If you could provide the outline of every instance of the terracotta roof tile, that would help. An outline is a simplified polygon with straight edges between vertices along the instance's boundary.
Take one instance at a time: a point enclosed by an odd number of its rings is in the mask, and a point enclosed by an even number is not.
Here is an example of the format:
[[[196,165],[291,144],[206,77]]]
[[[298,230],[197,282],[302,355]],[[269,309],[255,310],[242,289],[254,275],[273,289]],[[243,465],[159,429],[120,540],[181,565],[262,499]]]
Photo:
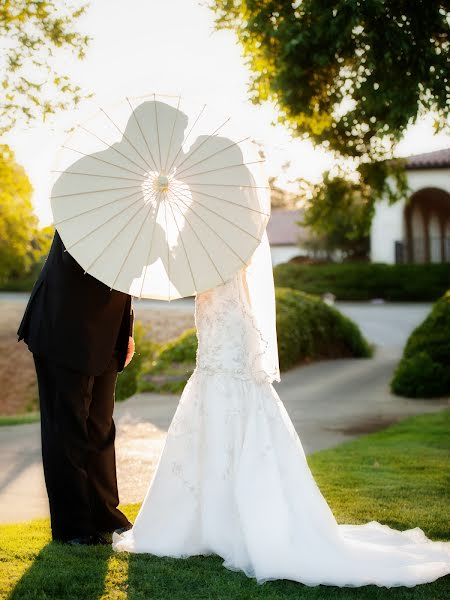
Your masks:
[[[434,168],[444,168],[450,166],[450,148],[449,148],[439,150],[410,156],[406,158],[406,169],[408,170]]]

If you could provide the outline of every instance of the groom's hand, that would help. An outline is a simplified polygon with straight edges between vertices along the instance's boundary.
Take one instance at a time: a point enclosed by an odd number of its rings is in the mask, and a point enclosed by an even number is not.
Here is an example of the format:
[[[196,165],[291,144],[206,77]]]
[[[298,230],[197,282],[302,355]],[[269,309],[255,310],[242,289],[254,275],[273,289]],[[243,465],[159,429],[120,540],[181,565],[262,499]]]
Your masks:
[[[129,337],[126,359],[124,365],[125,368],[131,361],[135,352],[135,343],[133,337]]]

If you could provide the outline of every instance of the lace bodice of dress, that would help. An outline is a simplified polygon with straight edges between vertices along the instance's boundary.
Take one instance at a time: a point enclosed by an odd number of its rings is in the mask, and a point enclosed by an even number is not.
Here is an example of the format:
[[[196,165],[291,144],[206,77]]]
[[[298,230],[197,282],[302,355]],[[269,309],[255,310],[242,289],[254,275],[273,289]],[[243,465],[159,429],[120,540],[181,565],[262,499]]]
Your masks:
[[[265,345],[257,328],[251,314],[245,292],[245,275],[242,268],[226,283],[197,295],[195,305],[195,317],[198,341],[197,360],[197,369],[208,373],[228,373],[239,378],[260,380],[266,378],[260,361]]]

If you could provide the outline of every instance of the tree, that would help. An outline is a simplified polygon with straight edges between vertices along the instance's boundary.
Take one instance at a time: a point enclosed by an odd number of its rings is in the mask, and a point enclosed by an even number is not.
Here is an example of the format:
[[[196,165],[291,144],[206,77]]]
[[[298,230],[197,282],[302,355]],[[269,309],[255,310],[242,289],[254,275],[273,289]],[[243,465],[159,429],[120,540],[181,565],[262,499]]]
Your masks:
[[[308,193],[309,199],[306,203],[301,222],[299,224],[310,229],[314,235],[306,244],[313,249],[321,249],[326,251],[328,255],[339,249],[343,254],[345,259],[366,259],[369,251],[369,243],[370,229],[375,203],[380,195],[392,201],[399,192],[403,194],[407,184],[403,171],[398,169],[397,165],[391,164],[391,169],[399,173],[398,178],[391,180],[384,177],[384,166],[380,166],[378,175],[375,168],[372,169],[372,178],[379,177],[382,181],[373,186],[360,182],[350,180],[345,173],[339,171],[333,175],[328,171],[324,173],[323,181],[317,184],[312,184]],[[392,187],[391,181],[395,181],[395,188]]]
[[[369,248],[368,244],[372,214],[372,204],[369,200],[361,191],[358,185],[341,176],[331,177],[327,171],[324,175],[323,182],[312,186],[312,200],[306,207],[300,224],[310,229],[314,234],[309,242],[311,248],[321,248],[329,255],[338,250],[342,251],[346,258],[366,258]]]
[[[270,187],[271,203],[271,208],[276,209],[293,210],[297,208],[298,199],[298,195],[292,192],[287,191],[279,187],[276,182],[276,177],[269,177],[268,183]]]
[[[53,0],[3,0],[0,4],[0,35],[2,39],[2,60],[0,64],[0,84],[2,92],[0,96],[0,134],[10,130],[20,117],[27,122],[40,116],[44,118],[60,109],[66,109],[76,104],[85,96],[79,86],[72,83],[69,77],[56,68],[54,59],[55,54],[67,50],[73,52],[80,60],[84,57],[89,38],[76,31],[75,23],[86,10],[86,5],[74,4],[70,2],[60,2]]]
[[[437,0],[401,0],[397,2],[377,0],[211,0],[209,5],[215,11],[217,28],[231,28],[237,35],[252,73],[250,89],[254,103],[274,101],[279,109],[279,121],[288,125],[295,136],[308,137],[317,145],[334,152],[338,158],[349,158],[367,185],[380,184],[380,164],[373,171],[369,166],[378,161],[385,169],[384,178],[391,168],[385,159],[392,157],[394,149],[406,128],[425,112],[435,112],[435,129],[443,129],[448,121],[450,110],[448,61],[450,52],[448,3]]]
[[[389,147],[399,140],[406,127],[423,111],[436,111],[436,126],[443,127],[450,113],[448,82],[449,41],[448,4],[437,0],[416,0],[393,2],[385,0],[307,0],[292,2],[284,0],[214,0],[211,4],[217,14],[216,23],[219,28],[230,28],[237,33],[252,71],[251,91],[256,102],[273,100],[280,106],[282,122],[287,121],[295,135],[307,135],[315,141],[346,156],[379,158],[386,155],[386,142]]]
[[[5,145],[0,145],[0,286],[12,278],[18,277],[27,273],[36,260],[45,249],[39,241],[40,237],[38,233],[38,220],[33,211],[33,206],[31,201],[32,191],[32,186],[23,168],[16,163],[13,152]]]

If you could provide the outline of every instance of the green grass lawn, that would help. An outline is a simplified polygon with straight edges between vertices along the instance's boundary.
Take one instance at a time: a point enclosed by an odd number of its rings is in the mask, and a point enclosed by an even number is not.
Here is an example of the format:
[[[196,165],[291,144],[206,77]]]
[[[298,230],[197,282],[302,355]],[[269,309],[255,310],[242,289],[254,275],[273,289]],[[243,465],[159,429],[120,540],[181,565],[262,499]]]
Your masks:
[[[39,412],[30,412],[26,413],[17,415],[12,415],[0,416],[0,427],[7,426],[16,425],[20,425],[38,422],[40,418]]]
[[[450,578],[442,578],[434,583],[411,588],[379,588],[375,586],[356,588],[307,587],[291,581],[281,580],[258,585],[243,574],[230,572],[223,568],[220,557],[198,557],[186,559],[157,558],[146,555],[114,554],[109,547],[73,548],[50,542],[48,520],[38,520],[30,523],[0,527],[0,597],[15,600],[42,600],[47,599],[70,600],[196,600],[303,599],[362,600],[389,599],[447,600],[450,596]],[[309,459],[313,473],[339,522],[359,523],[376,520],[400,529],[420,526],[432,539],[450,539],[448,527],[448,508],[450,441],[450,412],[439,413],[411,418],[385,430],[313,455]],[[136,514],[138,506],[128,506],[124,509],[132,519]]]

